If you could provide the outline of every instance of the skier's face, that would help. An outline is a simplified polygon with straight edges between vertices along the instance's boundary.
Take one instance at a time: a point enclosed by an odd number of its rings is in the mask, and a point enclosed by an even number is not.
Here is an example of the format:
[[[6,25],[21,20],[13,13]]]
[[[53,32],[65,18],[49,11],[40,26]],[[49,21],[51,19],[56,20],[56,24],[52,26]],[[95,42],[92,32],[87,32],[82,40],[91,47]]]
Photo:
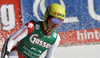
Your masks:
[[[58,24],[53,24],[50,20],[49,18],[48,23],[48,28],[52,31],[58,27]]]

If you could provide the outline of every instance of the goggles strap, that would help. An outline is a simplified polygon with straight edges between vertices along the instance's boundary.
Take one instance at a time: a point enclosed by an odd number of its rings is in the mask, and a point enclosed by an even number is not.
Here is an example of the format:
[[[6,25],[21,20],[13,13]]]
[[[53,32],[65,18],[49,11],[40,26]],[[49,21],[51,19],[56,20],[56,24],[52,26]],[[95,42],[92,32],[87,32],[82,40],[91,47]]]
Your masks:
[[[46,26],[47,28],[44,27],[46,31],[47,32],[51,32],[47,30],[49,30],[48,23],[48,19],[52,17],[49,13],[48,11],[48,7],[46,13],[47,11],[47,17],[45,23],[46,21]]]

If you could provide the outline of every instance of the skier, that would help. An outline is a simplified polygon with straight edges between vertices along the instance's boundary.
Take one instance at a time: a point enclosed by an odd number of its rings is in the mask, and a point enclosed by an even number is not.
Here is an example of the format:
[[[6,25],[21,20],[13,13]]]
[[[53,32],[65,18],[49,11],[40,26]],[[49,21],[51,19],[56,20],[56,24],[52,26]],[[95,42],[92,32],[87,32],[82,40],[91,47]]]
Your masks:
[[[59,35],[55,29],[60,25],[63,23],[65,16],[65,12],[64,8],[60,5],[56,3],[52,3],[54,4],[50,4],[47,8],[45,12],[44,19],[44,21],[43,22],[39,21],[40,22],[31,21],[27,23],[22,27],[19,30],[6,40],[2,50],[1,57],[2,58],[39,58],[44,51],[47,50],[47,52],[45,58],[54,58],[54,56],[56,49],[59,44],[60,40],[60,36]],[[14,47],[14,45],[16,42],[17,44]]]

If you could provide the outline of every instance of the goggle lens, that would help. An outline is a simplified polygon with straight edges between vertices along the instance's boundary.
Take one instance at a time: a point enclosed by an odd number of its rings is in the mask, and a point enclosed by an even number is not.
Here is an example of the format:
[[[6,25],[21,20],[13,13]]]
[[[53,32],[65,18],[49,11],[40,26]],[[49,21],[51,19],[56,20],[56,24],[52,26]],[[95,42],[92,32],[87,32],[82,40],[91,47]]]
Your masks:
[[[54,24],[56,24],[61,25],[63,21],[63,20],[56,18],[52,17],[54,18],[51,18],[51,22]]]

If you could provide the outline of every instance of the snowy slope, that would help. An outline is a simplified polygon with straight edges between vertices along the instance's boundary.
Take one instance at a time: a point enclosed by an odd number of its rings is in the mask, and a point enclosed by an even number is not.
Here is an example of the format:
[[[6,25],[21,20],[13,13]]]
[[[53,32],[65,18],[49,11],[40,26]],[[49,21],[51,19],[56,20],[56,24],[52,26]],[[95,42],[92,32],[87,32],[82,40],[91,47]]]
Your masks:
[[[58,47],[55,54],[55,58],[100,58],[100,44],[95,44],[97,45],[88,45],[74,46],[62,47]],[[46,52],[43,54],[42,55],[40,58],[43,58],[44,57]]]

